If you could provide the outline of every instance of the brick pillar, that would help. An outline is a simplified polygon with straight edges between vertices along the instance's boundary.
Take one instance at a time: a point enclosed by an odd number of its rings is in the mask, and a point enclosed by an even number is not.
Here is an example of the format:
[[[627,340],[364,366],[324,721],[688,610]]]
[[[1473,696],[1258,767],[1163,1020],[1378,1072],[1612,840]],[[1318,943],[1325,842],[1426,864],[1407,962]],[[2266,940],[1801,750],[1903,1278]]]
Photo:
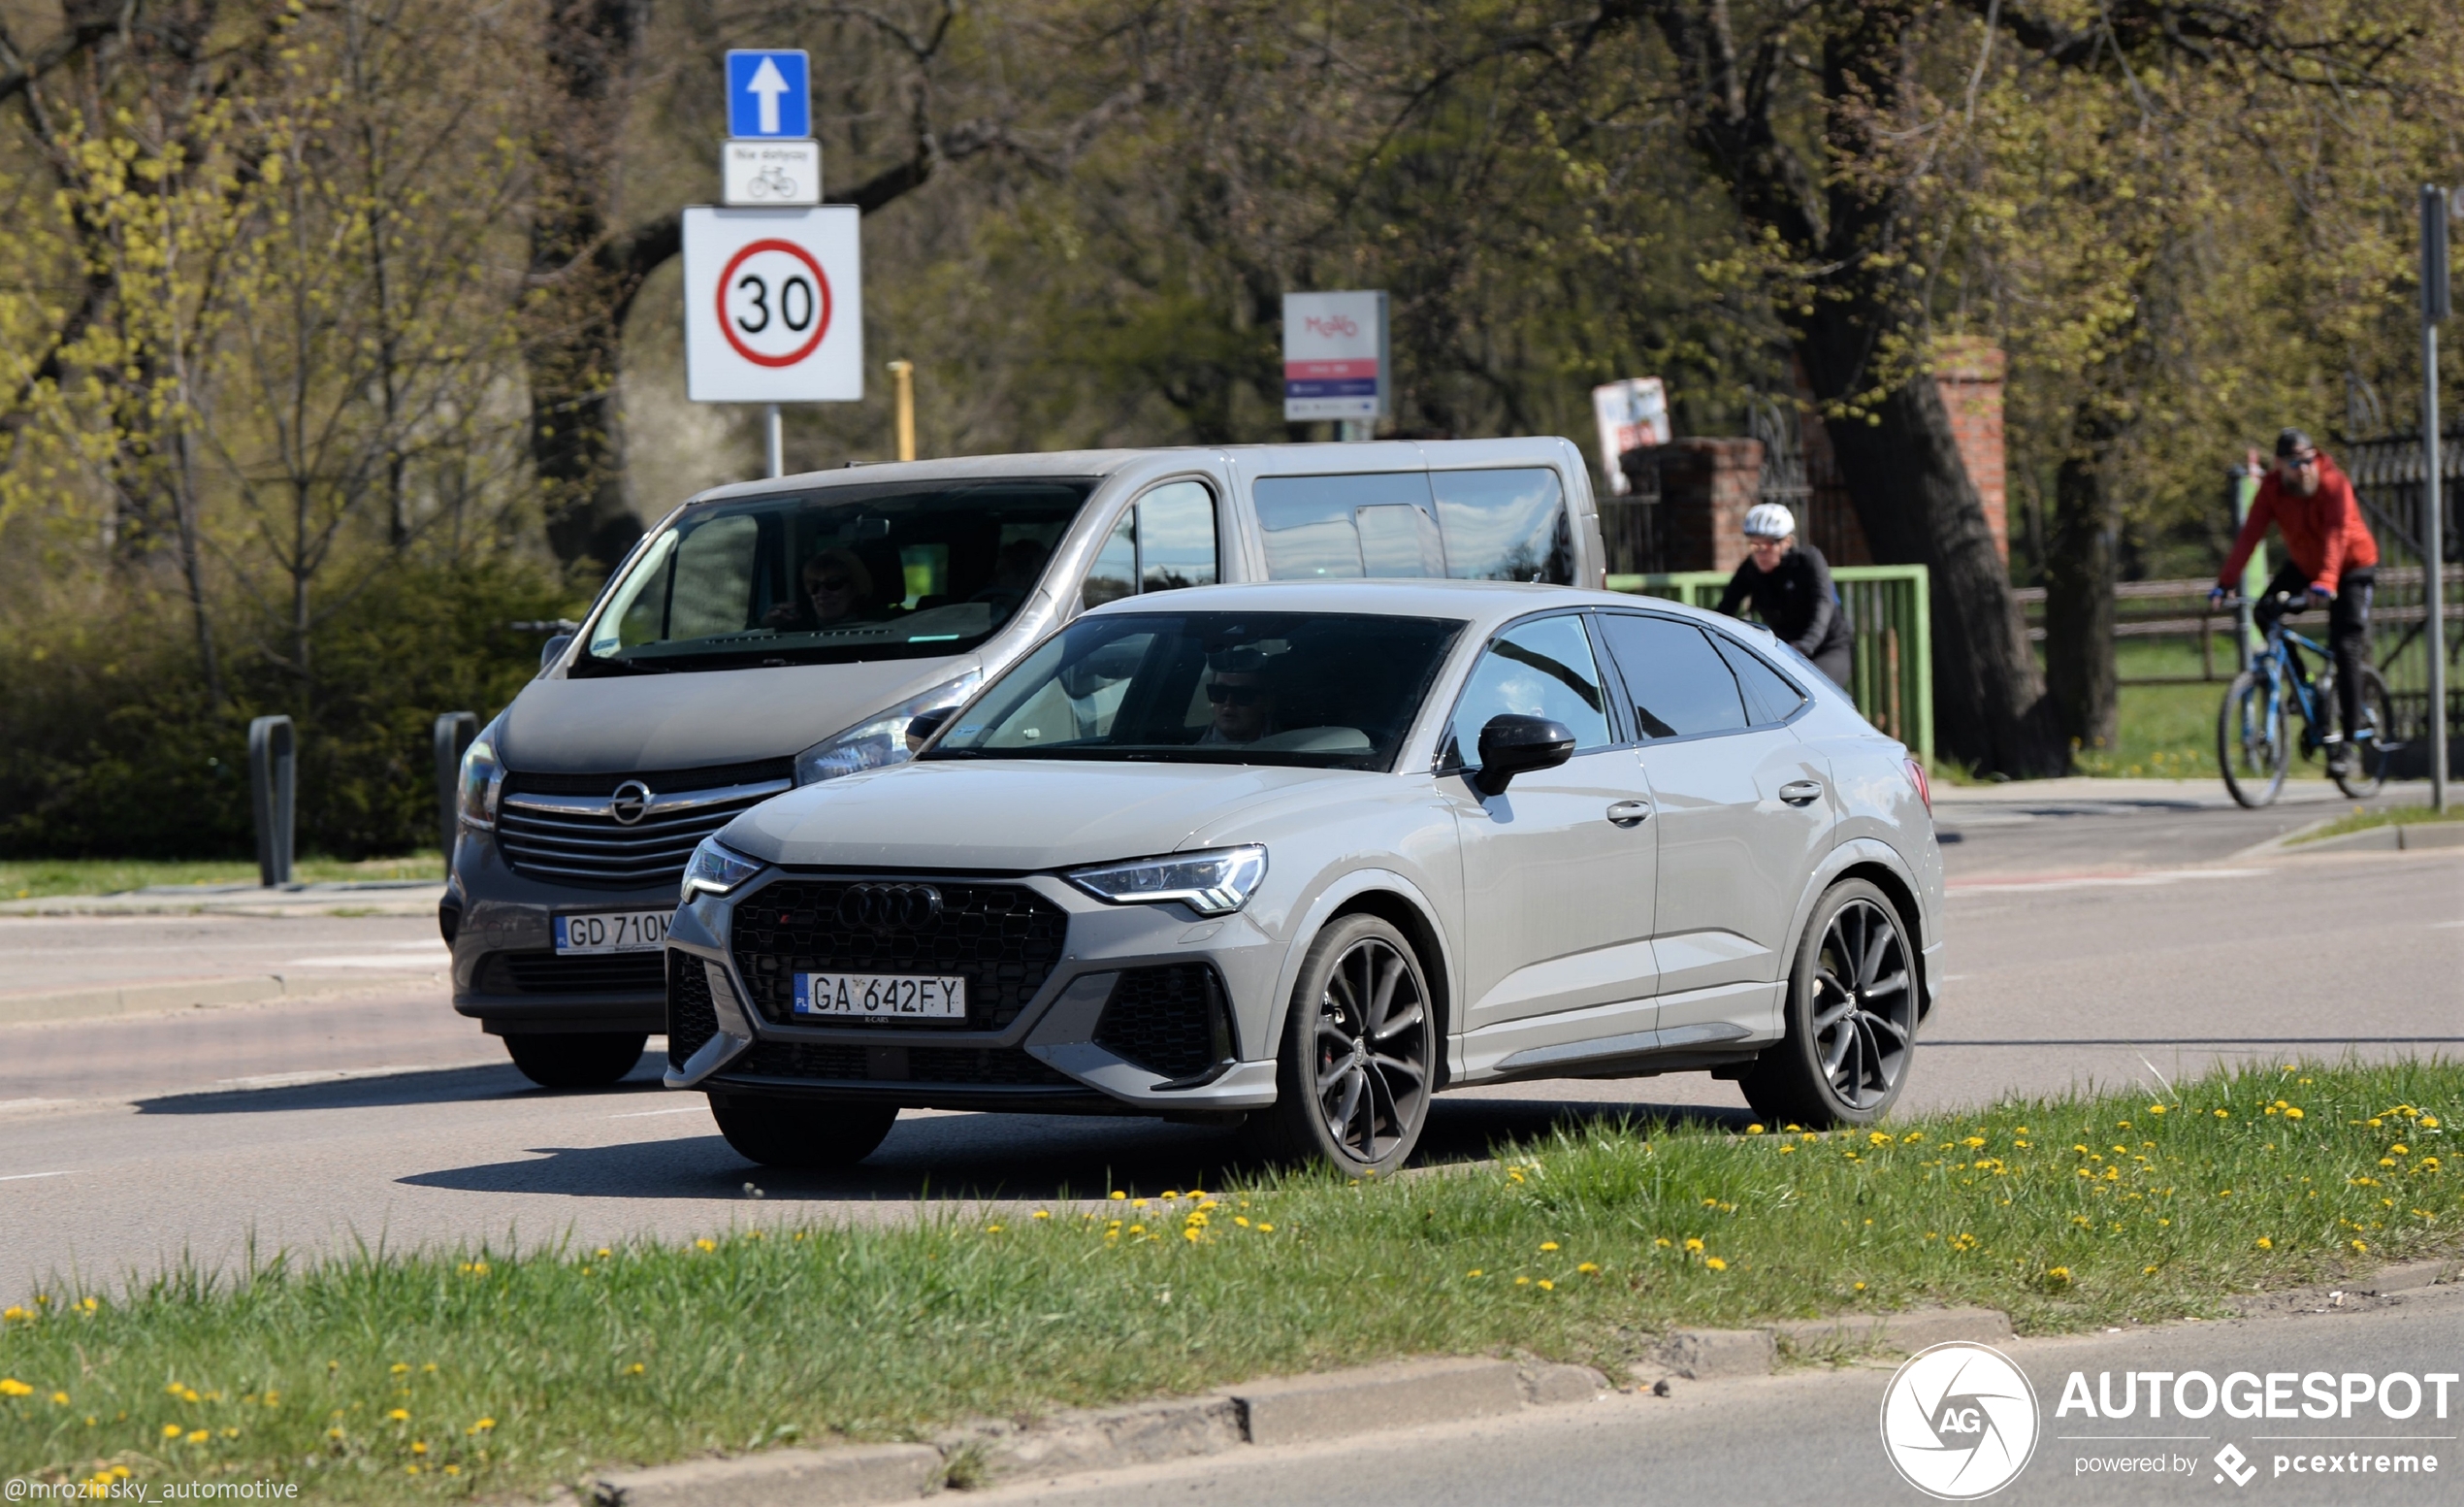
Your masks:
[[[2007,359],[2004,352],[1979,337],[1961,337],[1943,342],[1936,351],[1933,368],[1937,388],[1947,410],[1961,458],[1983,500],[1986,518],[2002,560],[2008,562],[2007,494],[2003,402]]]
[[[1743,530],[1744,513],[1757,502],[1762,471],[1762,444],[1755,440],[1689,438],[1659,448],[1661,508],[1669,570],[1733,572],[1746,557]]]

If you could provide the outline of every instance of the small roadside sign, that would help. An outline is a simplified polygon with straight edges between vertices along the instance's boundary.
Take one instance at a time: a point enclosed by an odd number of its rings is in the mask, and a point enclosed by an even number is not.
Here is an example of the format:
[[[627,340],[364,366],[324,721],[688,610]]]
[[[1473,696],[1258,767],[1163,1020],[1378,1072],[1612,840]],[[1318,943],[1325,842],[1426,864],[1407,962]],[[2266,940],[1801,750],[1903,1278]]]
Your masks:
[[[821,152],[817,141],[731,141],[722,146],[724,203],[732,207],[817,206],[822,200]]]
[[[808,55],[803,49],[731,49],[727,55],[729,136],[741,139],[800,139],[812,136]]]
[[[1387,295],[1382,291],[1285,293],[1282,304],[1286,421],[1374,419],[1388,412],[1390,386],[1387,329]]]
[[[688,397],[697,402],[780,403],[862,400],[864,376],[859,213],[852,205],[793,210],[690,208],[683,214]]]
[[[1626,379],[1594,387],[1593,397],[1600,441],[1603,472],[1612,495],[1627,495],[1632,485],[1620,463],[1622,455],[1634,449],[1670,443],[1671,432],[1664,385],[1659,377]]]

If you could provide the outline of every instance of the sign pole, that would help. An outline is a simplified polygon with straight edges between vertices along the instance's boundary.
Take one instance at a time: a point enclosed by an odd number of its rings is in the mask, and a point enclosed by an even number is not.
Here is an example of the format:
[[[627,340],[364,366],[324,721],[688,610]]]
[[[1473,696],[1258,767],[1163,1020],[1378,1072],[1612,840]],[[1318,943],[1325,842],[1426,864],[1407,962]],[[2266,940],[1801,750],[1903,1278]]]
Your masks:
[[[765,445],[768,476],[774,479],[784,476],[783,429],[782,411],[779,403],[769,403],[764,408]]]
[[[2425,184],[2420,199],[2424,486],[2423,490],[2424,599],[2429,662],[2427,683],[2431,804],[2439,813],[2448,810],[2448,743],[2446,671],[2446,631],[2443,597],[2444,539],[2437,324],[2448,313],[2450,301],[2448,246],[2448,195],[2445,188]]]
[[[917,459],[913,383],[913,364],[905,360],[895,360],[887,364],[894,383],[896,458],[903,463]]]

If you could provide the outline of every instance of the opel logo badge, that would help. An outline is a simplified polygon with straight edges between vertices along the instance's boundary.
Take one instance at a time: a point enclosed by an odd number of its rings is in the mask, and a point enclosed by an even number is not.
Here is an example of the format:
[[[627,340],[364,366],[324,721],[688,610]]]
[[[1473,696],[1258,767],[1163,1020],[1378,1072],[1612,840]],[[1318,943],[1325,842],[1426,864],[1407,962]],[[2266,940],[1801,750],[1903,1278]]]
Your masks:
[[[835,912],[842,926],[878,932],[920,930],[941,915],[944,901],[938,889],[926,884],[861,883],[851,886],[843,894]]]
[[[609,810],[614,822],[629,827],[637,824],[647,812],[654,798],[652,791],[639,779],[631,779],[618,786],[611,799]]]

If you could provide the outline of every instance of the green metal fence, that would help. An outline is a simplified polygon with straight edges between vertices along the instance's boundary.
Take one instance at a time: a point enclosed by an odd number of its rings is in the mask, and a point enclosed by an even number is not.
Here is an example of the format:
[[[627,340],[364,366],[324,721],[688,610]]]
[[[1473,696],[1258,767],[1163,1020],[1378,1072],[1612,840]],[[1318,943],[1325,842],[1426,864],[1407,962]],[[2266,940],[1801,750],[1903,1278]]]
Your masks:
[[[1879,730],[1913,748],[1929,767],[1934,755],[1928,570],[1923,565],[1833,567],[1831,573],[1854,627],[1850,694],[1862,713]],[[1606,580],[1607,589],[1665,598],[1706,608],[1715,607],[1730,577],[1723,572],[1687,572],[1650,574],[1611,574]]]

